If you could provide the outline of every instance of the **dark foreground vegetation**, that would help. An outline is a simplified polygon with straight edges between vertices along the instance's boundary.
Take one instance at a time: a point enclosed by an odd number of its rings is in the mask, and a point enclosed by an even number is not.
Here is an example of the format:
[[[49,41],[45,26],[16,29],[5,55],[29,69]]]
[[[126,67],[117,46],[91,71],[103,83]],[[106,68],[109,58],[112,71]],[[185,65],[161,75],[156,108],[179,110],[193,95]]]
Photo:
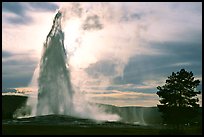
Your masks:
[[[152,127],[145,128],[139,127],[130,128],[122,127],[74,127],[67,126],[61,125],[3,125],[2,128],[2,133],[5,135],[201,135],[202,133],[201,129],[197,128],[186,128],[182,130],[172,129],[156,129]]]
[[[13,117],[13,115],[15,111],[26,103],[27,98],[26,96],[8,95],[3,95],[2,98],[2,119],[12,119]]]
[[[193,125],[196,123],[199,123],[199,115],[202,113],[198,103],[199,101],[198,97],[195,97],[199,94],[201,94],[201,91],[199,91],[195,88],[199,85],[200,81],[198,79],[196,80],[194,76],[192,71],[189,72],[184,69],[179,70],[181,71],[176,72],[172,72],[172,75],[169,76],[166,81],[165,85],[157,87],[158,91],[156,94],[160,97],[160,101],[161,105],[157,105],[160,112],[162,112],[163,123],[170,125],[170,124],[178,127],[178,129],[180,125],[186,125],[184,124]]]

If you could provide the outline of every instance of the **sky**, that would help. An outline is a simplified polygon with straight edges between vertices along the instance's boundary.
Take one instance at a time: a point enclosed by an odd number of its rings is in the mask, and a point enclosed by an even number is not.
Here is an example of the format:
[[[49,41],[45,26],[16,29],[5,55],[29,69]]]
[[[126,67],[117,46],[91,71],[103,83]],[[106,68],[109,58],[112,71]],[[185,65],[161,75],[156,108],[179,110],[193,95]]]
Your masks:
[[[40,59],[43,45],[50,30],[54,16],[59,8],[64,13],[62,24],[65,35],[65,46],[68,56],[71,73],[71,80],[76,90],[85,93],[90,101],[101,103],[111,104],[119,106],[155,106],[159,103],[159,99],[156,94],[157,90],[156,87],[164,85],[167,78],[172,72],[176,72],[183,68],[188,71],[192,71],[196,79],[201,81],[200,85],[197,89],[202,90],[202,2],[148,2],[99,3],[95,3],[43,2],[2,2],[2,88],[28,88],[33,78],[33,75]],[[199,96],[200,104],[202,103],[202,98],[200,94]]]

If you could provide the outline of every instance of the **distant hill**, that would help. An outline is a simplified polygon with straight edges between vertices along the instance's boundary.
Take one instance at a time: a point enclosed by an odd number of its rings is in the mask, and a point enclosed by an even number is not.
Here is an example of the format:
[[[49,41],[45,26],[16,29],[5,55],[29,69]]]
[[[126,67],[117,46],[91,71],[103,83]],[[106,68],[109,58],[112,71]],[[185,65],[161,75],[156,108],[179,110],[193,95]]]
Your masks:
[[[2,119],[12,119],[13,117],[14,112],[19,108],[26,103],[27,97],[25,96],[8,95],[2,95]]]
[[[17,92],[17,90],[13,88],[4,88],[6,89],[2,89],[2,91],[3,93],[8,92]]]
[[[121,117],[121,121],[126,123],[143,124],[141,125],[152,124],[160,124],[162,121],[161,113],[159,111],[157,107],[151,107],[133,106],[129,106],[121,107],[109,105],[103,104],[98,104],[99,107],[105,108],[106,112],[109,113],[117,114]]]
[[[101,104],[96,104],[99,108],[106,109],[104,110],[108,113],[117,114],[121,117],[121,121],[125,123],[145,124],[151,124],[160,123],[161,121],[161,117],[159,112],[158,111],[157,107],[137,107],[133,106],[127,107],[119,107],[111,105]],[[25,96],[6,95],[5,95],[3,95],[2,98],[2,119],[12,119],[13,117],[14,112],[19,108],[26,103],[27,97]]]

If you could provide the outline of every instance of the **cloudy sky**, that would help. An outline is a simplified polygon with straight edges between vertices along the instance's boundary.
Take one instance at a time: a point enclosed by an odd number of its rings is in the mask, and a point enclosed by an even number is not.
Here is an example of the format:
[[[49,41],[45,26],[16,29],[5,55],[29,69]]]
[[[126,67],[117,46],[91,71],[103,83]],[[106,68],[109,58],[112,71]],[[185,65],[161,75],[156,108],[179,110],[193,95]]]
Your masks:
[[[192,71],[196,79],[201,81],[198,91],[202,89],[202,3],[197,2],[185,3],[166,3],[144,3],[140,2],[128,3],[70,3],[56,2],[52,3],[48,2],[44,3],[32,2],[23,3],[19,2],[4,2],[2,5],[2,88],[11,88],[28,87],[32,79],[33,75],[41,56],[42,47],[48,33],[51,28],[53,18],[56,12],[59,8],[64,12],[62,24],[65,35],[65,47],[67,51],[72,76],[71,79],[76,89],[86,94],[91,101],[106,103],[122,106],[126,105],[149,106],[157,106],[159,98],[156,94],[157,90],[156,87],[164,85],[167,78],[172,72],[176,72],[183,68],[188,71]],[[199,96],[200,104],[202,101],[201,95]]]

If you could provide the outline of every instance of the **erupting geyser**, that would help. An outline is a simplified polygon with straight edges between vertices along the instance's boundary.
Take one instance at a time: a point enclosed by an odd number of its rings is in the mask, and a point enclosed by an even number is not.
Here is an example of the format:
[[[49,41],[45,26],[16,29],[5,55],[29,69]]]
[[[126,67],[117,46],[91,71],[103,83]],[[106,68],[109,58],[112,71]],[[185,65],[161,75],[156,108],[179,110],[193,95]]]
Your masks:
[[[40,61],[40,69],[38,81],[38,98],[37,111],[37,115],[48,114],[71,114],[71,113],[73,106],[72,101],[73,91],[72,86],[70,80],[70,74],[67,62],[66,56],[66,52],[64,46],[64,34],[61,29],[61,20],[62,14],[59,10],[53,21],[53,24],[51,30],[48,35],[46,41],[44,45],[43,54]]]
[[[62,12],[58,11],[54,18],[52,27],[48,35],[44,44],[43,51],[40,62],[37,67],[33,76],[32,83],[29,85],[38,91],[37,98],[35,92],[32,94],[35,96],[29,96],[26,106],[18,110],[14,115],[14,117],[24,117],[26,112],[26,116],[35,116],[55,114],[60,115],[66,115],[97,120],[107,121],[116,121],[120,119],[120,118],[117,114],[107,113],[105,109],[97,106],[97,105],[86,100],[85,95],[81,93],[79,88],[77,88],[77,93],[75,89],[77,85],[72,85],[68,60],[71,56],[68,56],[64,46],[64,34],[62,30],[61,24],[62,18]],[[31,110],[30,114],[27,115],[27,110]]]

